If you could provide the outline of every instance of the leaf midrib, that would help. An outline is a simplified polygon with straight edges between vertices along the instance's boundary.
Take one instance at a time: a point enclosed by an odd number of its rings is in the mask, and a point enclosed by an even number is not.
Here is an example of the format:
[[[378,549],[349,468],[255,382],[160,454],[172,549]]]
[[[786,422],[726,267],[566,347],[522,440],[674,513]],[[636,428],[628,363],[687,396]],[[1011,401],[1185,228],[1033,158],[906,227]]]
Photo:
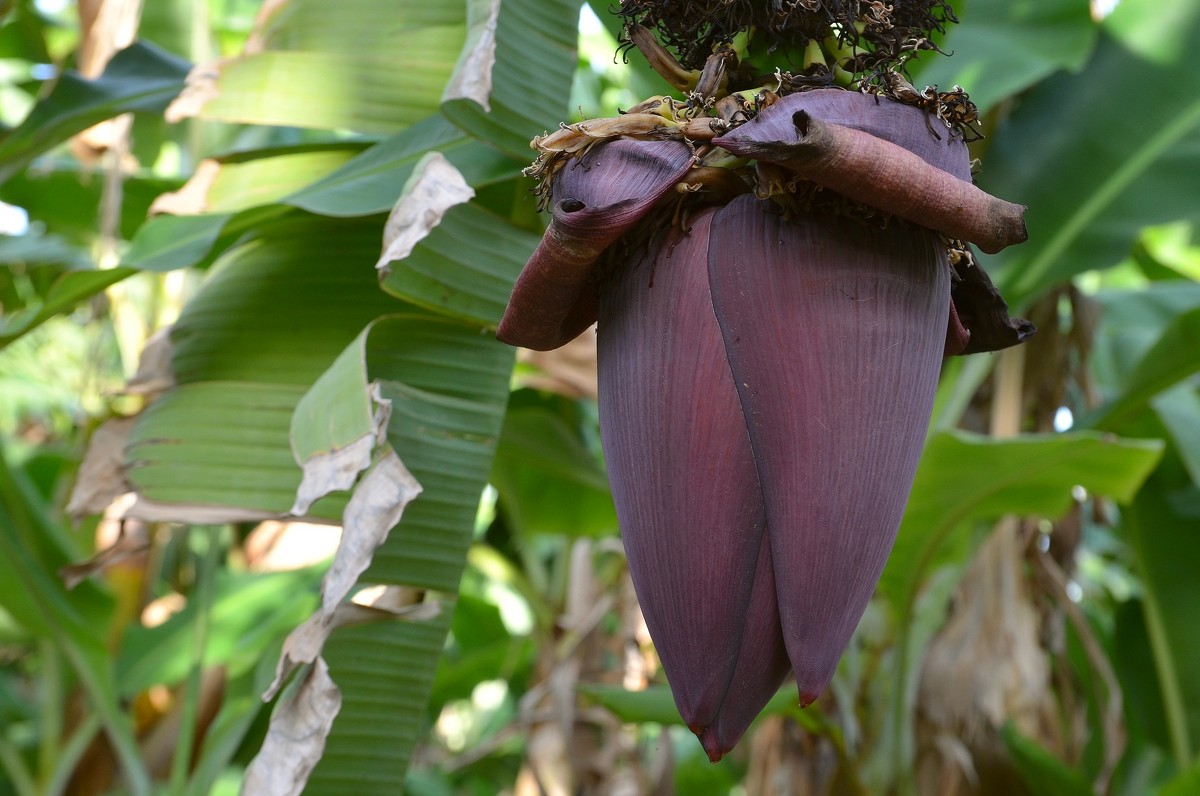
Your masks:
[[[1023,271],[1012,288],[1017,304],[1029,295],[1072,242],[1130,185],[1172,146],[1179,142],[1195,125],[1200,124],[1200,96],[1170,122],[1145,139],[1145,144],[1133,153],[1078,209],[1055,233],[1048,243]]]

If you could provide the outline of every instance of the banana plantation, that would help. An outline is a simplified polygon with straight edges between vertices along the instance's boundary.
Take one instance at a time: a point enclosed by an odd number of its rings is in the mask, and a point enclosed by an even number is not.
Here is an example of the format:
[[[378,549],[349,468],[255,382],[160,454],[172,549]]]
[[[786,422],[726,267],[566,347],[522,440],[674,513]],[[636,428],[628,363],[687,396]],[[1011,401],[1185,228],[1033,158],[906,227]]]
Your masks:
[[[1200,3],[1183,0],[10,0],[0,3],[0,796],[495,796],[1200,796],[1200,72],[1188,47],[1200,40]]]

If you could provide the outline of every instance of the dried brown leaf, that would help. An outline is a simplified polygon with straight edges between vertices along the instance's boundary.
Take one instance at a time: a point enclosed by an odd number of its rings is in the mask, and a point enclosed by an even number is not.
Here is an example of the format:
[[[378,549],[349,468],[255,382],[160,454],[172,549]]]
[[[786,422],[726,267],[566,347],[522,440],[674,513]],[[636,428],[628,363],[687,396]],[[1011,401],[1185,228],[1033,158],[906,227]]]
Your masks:
[[[126,517],[151,522],[174,522],[192,524],[219,524],[249,522],[256,522],[277,517],[277,513],[234,506],[219,506],[207,504],[172,503],[150,500],[138,494],[135,500],[126,513]]]
[[[385,225],[382,253],[375,267],[385,273],[390,262],[402,260],[410,254],[415,246],[437,226],[449,209],[474,197],[474,192],[460,172],[440,152],[429,152],[419,161],[403,190]]]
[[[442,98],[443,102],[459,99],[467,99],[477,103],[486,111],[491,111],[489,99],[492,88],[492,75],[496,54],[496,33],[501,4],[501,0],[491,0],[487,7],[487,13],[479,19],[471,19],[467,40],[453,74],[444,91]]]
[[[151,203],[149,214],[194,215],[206,212],[208,208],[208,195],[220,172],[220,163],[213,159],[203,159],[197,166],[195,172],[179,190],[161,194]]]
[[[422,492],[422,487],[394,452],[389,451],[360,482],[344,512],[344,534],[335,559],[323,582],[323,610],[329,611],[343,599],[369,564],[375,551],[386,538],[388,533],[399,521],[405,507]]]
[[[359,474],[371,465],[373,451],[381,443],[391,411],[391,401],[383,398],[378,383],[372,383],[367,390],[373,409],[370,432],[340,448],[314,454],[300,464],[303,470],[302,482],[298,488],[295,502],[289,513],[296,516],[303,515],[316,500],[334,491],[344,491],[352,488]]]
[[[136,417],[110,419],[101,424],[92,435],[66,509],[68,514],[75,519],[104,512],[117,497],[132,490],[125,476],[123,464],[125,448],[136,422]]]
[[[59,567],[58,574],[68,590],[73,589],[86,579],[115,565],[146,552],[150,546],[147,540],[128,539],[123,536],[114,544],[105,548],[86,560]]]
[[[412,621],[428,621],[440,615],[442,606],[436,602],[414,602],[412,590],[391,585],[369,595],[366,602],[360,601],[357,594],[354,601],[341,603],[328,612],[319,610],[291,633],[285,641],[274,679],[263,697],[267,701],[276,694],[291,673],[301,666],[318,660],[328,638],[338,628],[370,622],[397,619]]]
[[[143,348],[135,374],[128,380],[122,392],[128,394],[153,396],[175,386],[176,382],[172,367],[173,347],[171,336],[172,326],[166,326],[155,331],[148,339]]]
[[[164,117],[168,123],[177,123],[185,119],[199,116],[204,106],[219,95],[218,82],[222,66],[230,59],[220,59],[194,66],[185,80],[185,87],[181,92],[170,104],[164,112]]]
[[[310,774],[322,755],[327,737],[341,706],[341,693],[331,678],[326,661],[318,658],[309,669],[294,692],[278,705],[273,715],[262,747],[247,769],[240,793],[246,796],[296,796],[301,793]]]
[[[291,633],[286,641],[277,668],[276,677],[267,692],[267,699],[276,693],[291,672],[302,663],[316,660],[326,640],[338,621],[346,622],[348,612],[356,609],[344,609],[340,621],[337,613],[343,601],[372,560],[373,554],[399,519],[407,505],[421,493],[421,487],[394,451],[389,450],[359,483],[344,512],[342,537],[333,563],[323,579],[321,607],[303,624]]]

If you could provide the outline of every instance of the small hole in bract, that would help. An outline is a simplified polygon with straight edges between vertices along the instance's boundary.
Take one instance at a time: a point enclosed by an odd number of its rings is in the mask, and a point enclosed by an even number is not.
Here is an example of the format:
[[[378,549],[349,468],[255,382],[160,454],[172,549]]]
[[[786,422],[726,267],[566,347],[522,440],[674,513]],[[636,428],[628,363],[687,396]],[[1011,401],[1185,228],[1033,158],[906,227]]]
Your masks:
[[[584,209],[586,205],[583,201],[573,198],[563,199],[559,204],[559,207],[562,212],[570,213],[574,213]]]
[[[807,136],[809,131],[809,124],[811,117],[806,111],[802,110],[796,112],[792,118],[793,124],[799,133],[801,137]]]

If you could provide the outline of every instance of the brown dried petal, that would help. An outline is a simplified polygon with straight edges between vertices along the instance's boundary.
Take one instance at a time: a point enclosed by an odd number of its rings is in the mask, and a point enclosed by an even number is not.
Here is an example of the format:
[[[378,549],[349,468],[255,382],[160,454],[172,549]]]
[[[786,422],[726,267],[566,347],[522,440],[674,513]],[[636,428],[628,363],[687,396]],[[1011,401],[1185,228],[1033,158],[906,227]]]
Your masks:
[[[964,355],[998,350],[1016,345],[1032,337],[1036,332],[1036,326],[1028,320],[1010,317],[1007,304],[982,267],[972,262],[965,262],[955,268],[955,272],[959,278],[952,286],[952,294],[954,315],[952,323],[956,320],[967,330],[968,336],[959,350],[947,355],[960,354]]]

